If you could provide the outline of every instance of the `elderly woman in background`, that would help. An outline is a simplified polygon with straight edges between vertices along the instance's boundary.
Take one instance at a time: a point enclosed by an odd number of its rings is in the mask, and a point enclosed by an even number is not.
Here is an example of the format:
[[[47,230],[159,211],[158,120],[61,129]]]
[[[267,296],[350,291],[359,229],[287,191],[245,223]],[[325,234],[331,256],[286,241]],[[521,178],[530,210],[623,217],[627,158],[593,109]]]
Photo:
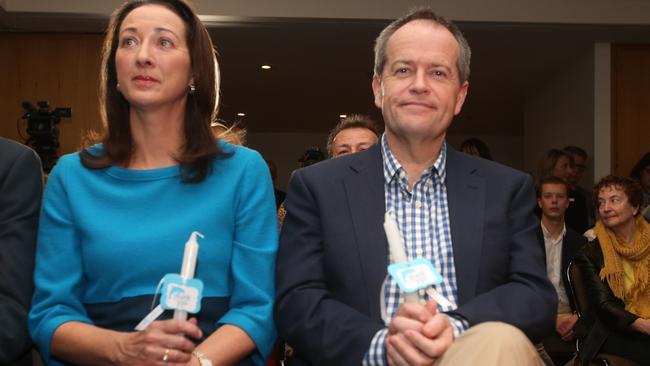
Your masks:
[[[638,214],[643,198],[641,188],[638,183],[627,178],[609,175],[598,182],[595,188],[600,219],[595,226],[596,239],[584,247],[575,258],[575,262],[582,274],[593,312],[583,315],[576,327],[584,329],[583,333],[588,335],[580,348],[579,358],[586,363],[598,352],[613,354],[631,359],[642,365],[650,365],[650,224]]]
[[[256,152],[214,138],[209,124],[216,119],[219,89],[219,74],[212,43],[205,27],[183,0],[138,0],[127,2],[112,14],[103,49],[100,101],[106,131],[102,143],[61,158],[50,176],[41,213],[35,272],[35,293],[29,321],[31,334],[47,364],[124,365],[187,365],[262,364],[276,337],[271,316],[274,287],[274,263],[277,246],[277,226],[271,180],[263,158]],[[133,329],[150,311],[158,282],[166,273],[179,273],[186,239],[195,230],[206,235],[200,243],[196,276],[204,282],[201,310],[189,320],[171,319],[169,310],[142,331]]]

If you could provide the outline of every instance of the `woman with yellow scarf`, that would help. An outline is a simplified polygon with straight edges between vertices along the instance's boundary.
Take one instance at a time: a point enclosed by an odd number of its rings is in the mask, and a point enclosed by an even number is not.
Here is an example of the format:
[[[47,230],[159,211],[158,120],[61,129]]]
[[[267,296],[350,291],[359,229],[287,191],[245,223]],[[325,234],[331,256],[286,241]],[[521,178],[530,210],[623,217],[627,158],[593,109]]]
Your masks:
[[[596,239],[584,247],[576,257],[574,261],[582,273],[589,298],[590,312],[583,315],[576,326],[583,335],[578,357],[582,364],[587,364],[596,353],[606,353],[621,356],[635,361],[641,365],[650,365],[650,225],[639,212],[643,201],[643,191],[638,183],[627,178],[610,175],[600,180],[594,188],[600,218],[594,229]]]

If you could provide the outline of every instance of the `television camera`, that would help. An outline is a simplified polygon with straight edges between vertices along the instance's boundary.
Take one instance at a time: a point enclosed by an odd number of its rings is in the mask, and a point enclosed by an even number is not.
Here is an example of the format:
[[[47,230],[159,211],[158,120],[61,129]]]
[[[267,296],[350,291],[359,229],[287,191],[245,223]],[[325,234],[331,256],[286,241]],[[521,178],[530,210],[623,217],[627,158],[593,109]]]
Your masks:
[[[51,111],[48,101],[37,101],[37,107],[27,101],[23,101],[22,108],[26,111],[22,118],[27,120],[27,127],[26,131],[29,137],[25,143],[35,150],[41,159],[44,171],[49,173],[55,164],[58,158],[57,152],[59,147],[59,129],[58,125],[62,118],[71,118],[71,108],[56,108]]]

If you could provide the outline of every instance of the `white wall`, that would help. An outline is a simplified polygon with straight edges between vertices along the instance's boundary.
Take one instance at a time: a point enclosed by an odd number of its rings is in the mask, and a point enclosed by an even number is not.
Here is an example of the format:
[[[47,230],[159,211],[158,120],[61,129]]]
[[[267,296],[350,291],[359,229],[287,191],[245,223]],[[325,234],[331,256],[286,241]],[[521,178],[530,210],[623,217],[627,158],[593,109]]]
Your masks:
[[[612,172],[611,165],[611,78],[611,48],[610,44],[602,43],[597,43],[595,47],[594,90],[594,130],[594,144],[595,148],[594,155],[594,181],[596,181]]]
[[[523,143],[524,169],[536,173],[539,162],[545,151],[551,148],[561,148],[567,145],[575,145],[584,148],[590,156],[585,174],[581,185],[588,187],[593,184],[594,131],[594,49],[589,49],[584,52],[558,74],[548,75],[548,79],[542,81],[529,92],[524,103],[524,128]]]

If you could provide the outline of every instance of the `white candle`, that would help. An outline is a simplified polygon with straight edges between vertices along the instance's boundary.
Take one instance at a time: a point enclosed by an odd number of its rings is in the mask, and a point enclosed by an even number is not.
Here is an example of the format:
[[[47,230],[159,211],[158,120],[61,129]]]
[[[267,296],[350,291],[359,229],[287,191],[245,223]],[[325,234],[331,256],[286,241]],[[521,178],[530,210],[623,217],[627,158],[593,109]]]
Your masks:
[[[383,224],[389,246],[389,253],[393,263],[401,263],[408,262],[403,243],[399,231],[397,223],[389,211],[385,213],[385,220]],[[419,296],[417,292],[404,292],[405,301],[410,302],[419,302]]]
[[[183,260],[180,274],[183,280],[191,279],[194,277],[199,247],[196,237],[197,235],[203,238],[202,234],[198,232],[193,232],[188,240],[185,245]],[[187,312],[180,310],[174,310],[173,319],[180,320],[187,320]]]
[[[186,242],[183,259],[180,275],[185,279],[191,279],[194,277],[198,253],[199,246],[194,237],[196,233],[193,233],[192,236],[193,240],[191,239]]]

